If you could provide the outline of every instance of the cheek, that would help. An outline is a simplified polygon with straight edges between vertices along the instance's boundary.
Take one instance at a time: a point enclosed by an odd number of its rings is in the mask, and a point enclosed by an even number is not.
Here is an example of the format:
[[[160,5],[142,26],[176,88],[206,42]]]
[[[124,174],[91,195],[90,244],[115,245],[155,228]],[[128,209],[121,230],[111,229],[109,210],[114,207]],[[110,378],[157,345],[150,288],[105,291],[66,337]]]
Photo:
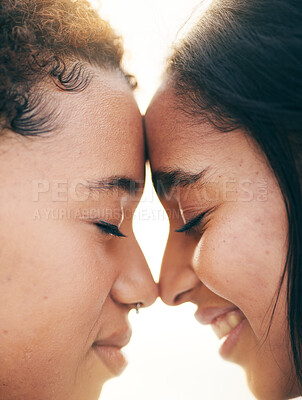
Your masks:
[[[51,385],[55,389],[72,387],[79,366],[84,363],[88,352],[100,328],[99,322],[104,304],[115,278],[113,273],[106,262],[106,254],[99,250],[100,246],[93,245],[91,238],[82,235],[65,221],[48,221],[47,224],[42,223],[22,228],[13,234],[14,240],[13,245],[7,242],[10,251],[1,254],[0,289],[0,304],[5,305],[0,311],[0,358],[5,360],[5,370],[0,369],[0,380],[12,385],[11,378],[15,384],[26,385],[29,391],[37,385]],[[7,234],[7,240],[12,235]],[[26,235],[26,231],[32,234]]]
[[[194,258],[194,267],[197,274],[203,283],[217,295],[229,301],[241,309],[255,329],[259,331],[263,316],[270,306],[275,293],[278,287],[285,263],[286,247],[286,230],[281,219],[276,223],[275,215],[271,213],[267,207],[257,208],[249,206],[240,210],[235,207],[227,213],[230,217],[226,218],[218,214],[206,230],[195,251]]]

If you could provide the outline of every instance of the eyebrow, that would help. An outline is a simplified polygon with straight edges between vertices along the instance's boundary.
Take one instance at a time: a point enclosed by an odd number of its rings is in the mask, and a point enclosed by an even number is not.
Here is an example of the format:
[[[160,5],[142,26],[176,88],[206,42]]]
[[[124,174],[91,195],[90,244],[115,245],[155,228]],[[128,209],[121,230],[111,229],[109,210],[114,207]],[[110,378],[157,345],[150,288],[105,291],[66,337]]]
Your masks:
[[[157,170],[152,173],[152,179],[155,190],[159,197],[163,197],[164,195],[168,195],[172,190],[179,187],[182,188],[192,185],[205,179],[205,175],[209,172],[210,168],[206,168],[198,173],[194,174],[181,169]]]
[[[90,192],[94,192],[113,191],[120,190],[133,196],[139,191],[142,186],[142,182],[137,181],[127,177],[112,176],[110,177],[98,180],[88,180],[87,183],[83,184],[83,187]]]

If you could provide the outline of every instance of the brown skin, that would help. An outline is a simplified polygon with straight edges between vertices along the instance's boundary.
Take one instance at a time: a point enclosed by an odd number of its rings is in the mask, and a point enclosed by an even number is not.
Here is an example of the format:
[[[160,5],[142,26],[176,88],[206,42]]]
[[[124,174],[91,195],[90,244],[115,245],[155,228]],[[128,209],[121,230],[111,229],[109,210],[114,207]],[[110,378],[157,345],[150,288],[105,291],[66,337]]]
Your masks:
[[[132,231],[132,216],[141,195],[144,178],[144,146],[141,117],[130,89],[120,73],[94,69],[94,76],[90,86],[80,93],[72,94],[52,88],[48,90],[61,112],[60,127],[47,138],[25,138],[9,132],[0,144],[0,185],[1,250],[0,257],[0,360],[0,397],[9,400],[96,400],[105,381],[115,375],[95,354],[93,343],[116,333],[126,335],[129,329],[127,314],[135,302],[142,302],[145,307],[153,303],[157,295],[157,288]],[[69,190],[72,182],[102,179],[111,176],[123,176],[139,181],[142,187],[134,197],[121,191],[104,190],[95,197],[80,201],[77,197],[64,193],[57,193],[55,181],[68,180],[68,184],[59,186]],[[98,229],[87,215],[88,210],[97,210],[105,221],[118,226],[126,238],[115,237]],[[35,182],[42,180],[50,183],[50,190],[39,194],[38,201]],[[71,217],[60,219],[45,213],[46,209],[61,210],[65,216],[71,211]]]
[[[209,124],[188,119],[177,107],[181,105],[167,81],[158,91],[147,111],[145,120],[149,155],[152,171],[179,169],[195,174],[206,168],[211,168],[206,181],[175,190],[167,197],[162,196],[162,203],[170,216],[170,233],[163,260],[160,278],[160,294],[164,302],[170,305],[176,305],[189,301],[197,305],[198,309],[235,307],[242,311],[246,320],[238,342],[226,359],[239,364],[245,369],[250,388],[259,399],[272,400],[286,399],[298,394],[289,354],[289,340],[286,321],[286,290],[283,284],[271,328],[266,337],[276,293],[285,262],[287,243],[287,218],[283,199],[277,182],[263,155],[243,131],[239,130],[229,133],[222,133]],[[174,232],[189,220],[212,207],[216,207],[190,235]],[[259,185],[265,182],[266,198],[262,199]]]

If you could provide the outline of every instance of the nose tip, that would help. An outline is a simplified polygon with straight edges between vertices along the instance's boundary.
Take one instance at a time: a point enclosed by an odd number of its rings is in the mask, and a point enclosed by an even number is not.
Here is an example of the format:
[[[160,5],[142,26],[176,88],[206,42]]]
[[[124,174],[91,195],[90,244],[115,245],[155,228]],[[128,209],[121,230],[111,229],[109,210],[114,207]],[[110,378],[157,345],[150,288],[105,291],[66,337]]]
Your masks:
[[[144,257],[137,245],[131,249],[127,247],[127,259],[122,262],[123,267],[114,284],[111,291],[112,296],[117,303],[128,305],[132,308],[138,303],[140,303],[140,307],[144,308],[153,304],[158,297],[159,293],[158,285],[154,281],[153,277]]]
[[[132,293],[132,297],[135,299],[134,304],[140,303],[140,307],[143,308],[151,306],[155,302],[159,295],[159,289],[158,284],[156,284],[151,273],[149,269],[146,269],[144,274],[142,274],[139,276],[137,275],[135,280],[132,281],[132,285],[130,285]],[[129,292],[129,296],[131,296],[130,294]]]
[[[142,297],[142,301],[140,301],[141,305],[141,307],[148,307],[152,305],[155,302],[159,295],[159,289],[158,284],[155,283],[153,278],[151,274],[149,275],[151,275],[150,279],[152,279],[152,282],[150,282],[148,289],[147,289],[141,297]]]
[[[192,289],[189,289],[177,294],[173,297],[173,296],[167,299],[167,297],[165,297],[163,301],[168,305],[174,306],[182,304],[188,301],[189,301],[189,297],[191,292],[192,292]],[[162,295],[161,298],[163,299]]]
[[[131,306],[131,308],[135,307],[140,302],[140,308],[150,307],[156,300],[159,294],[158,285],[154,281],[152,275],[145,271],[147,273],[139,275],[137,273],[135,277],[126,276],[128,277],[121,277],[115,282],[114,286],[111,291],[112,296],[118,303],[127,305]]]
[[[184,269],[186,270],[181,271],[176,275],[167,275],[162,272],[159,283],[159,295],[164,303],[170,306],[174,306],[182,304],[191,300],[193,290],[202,283],[200,281],[193,271],[189,269]]]

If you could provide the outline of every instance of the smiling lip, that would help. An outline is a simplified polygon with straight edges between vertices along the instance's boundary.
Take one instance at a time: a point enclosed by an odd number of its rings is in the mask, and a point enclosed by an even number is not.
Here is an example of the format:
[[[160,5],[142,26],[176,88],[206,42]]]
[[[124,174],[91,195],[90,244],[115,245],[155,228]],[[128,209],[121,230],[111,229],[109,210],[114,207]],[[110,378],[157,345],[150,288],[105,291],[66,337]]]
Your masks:
[[[217,308],[211,307],[202,309],[198,309],[195,314],[195,319],[196,317],[197,321],[204,325],[213,324],[216,319],[225,315],[232,311],[238,310],[238,308],[234,306],[227,308]]]
[[[117,334],[112,335],[103,340],[98,340],[94,342],[92,347],[98,356],[101,360],[115,376],[120,375],[127,366],[127,361],[121,349],[129,343],[131,336],[131,330],[127,329],[125,332]]]
[[[201,323],[206,325],[210,323],[216,335],[219,339],[226,338],[219,351],[220,355],[224,358],[228,358],[231,354],[239,339],[242,329],[245,325],[246,319],[244,315],[238,308],[233,306],[229,308],[212,308],[198,309],[195,314],[196,319]]]

